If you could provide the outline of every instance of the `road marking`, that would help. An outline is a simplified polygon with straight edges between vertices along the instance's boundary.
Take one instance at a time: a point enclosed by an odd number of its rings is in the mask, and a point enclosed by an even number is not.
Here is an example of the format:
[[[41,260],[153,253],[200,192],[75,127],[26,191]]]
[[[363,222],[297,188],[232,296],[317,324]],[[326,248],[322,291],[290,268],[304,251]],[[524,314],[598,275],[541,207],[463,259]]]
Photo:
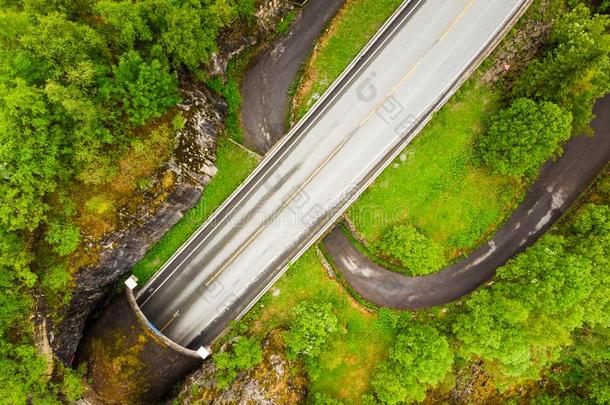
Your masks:
[[[430,51],[428,50],[394,86],[386,96],[378,103],[371,110],[358,125],[355,130],[350,131],[348,135],[316,169],[294,193],[278,208],[276,212],[282,211],[313,179],[343,147],[359,129],[363,127],[396,92],[417,70],[422,61]],[[207,287],[214,282],[227,267],[229,267],[242,252],[251,245],[255,238],[269,226],[268,221],[258,228],[254,234],[234,253],[225,262],[203,285]],[[466,6],[460,13],[451,23],[441,36],[441,40],[447,35],[464,16],[473,4],[475,0],[470,0]]]
[[[423,59],[428,52],[427,51],[410,70],[401,79],[392,89],[369,113],[361,122],[331,154],[308,178],[280,207],[276,212],[280,213],[313,179],[343,147],[355,132],[367,123],[372,117],[385,103],[415,72]],[[240,249],[231,256],[220,269],[216,271],[210,279],[205,283],[205,287],[209,286],[222,273],[252,242],[268,225],[268,223],[258,228],[256,232],[252,235]],[[442,40],[456,25],[467,12],[475,0],[470,0],[458,16],[455,17],[448,28],[444,31],[439,40]],[[144,302],[142,306],[146,304],[159,289],[177,270],[192,254],[192,250],[181,263],[161,283],[149,296]],[[197,245],[198,248],[210,235],[206,235]],[[312,124],[311,123],[303,129],[307,131]],[[356,73],[365,68],[365,63]],[[399,23],[392,33],[397,30],[400,25]],[[387,43],[387,37],[382,44]],[[331,99],[332,102],[338,95]],[[405,19],[411,15],[410,12]],[[325,107],[322,112],[327,111]],[[271,169],[276,165],[273,163]],[[219,225],[217,224],[212,230]]]
[[[313,179],[343,147],[359,129],[363,127],[396,92],[417,70],[422,61],[430,51],[428,50],[391,89],[382,100],[380,100],[359,124],[357,128],[351,131],[346,137],[316,169],[305,181],[275,212],[279,214]],[[268,227],[270,222],[266,222],[258,228],[254,234],[235,252],[225,262],[203,285],[207,287],[218,278],[223,271],[248,247],[258,235]],[[456,18],[453,19],[449,27],[442,34],[441,39],[445,37],[448,32],[450,32],[466,13],[475,0],[470,0],[469,2]]]
[[[425,0],[417,0],[414,6],[404,17],[386,36],[368,58],[364,60],[361,66],[355,68],[355,72],[349,72],[352,66],[360,62],[360,57],[374,47],[375,42],[368,43],[339,77],[335,83],[339,83],[346,78],[348,73],[354,78],[360,74],[384,47],[387,42],[391,39],[395,32],[399,30],[404,22],[410,18],[411,16]],[[149,295],[140,306],[143,307],[152,297],[182,265],[187,260],[188,260],[195,250],[205,242],[209,236],[220,224],[215,224],[208,233],[186,256],[163,280]],[[147,289],[152,287],[157,278],[163,275],[165,268],[169,267],[175,257],[181,253],[191,240],[193,240],[205,229],[206,223],[198,229],[164,265],[162,269],[150,280],[138,295],[143,294]],[[316,111],[316,105],[304,118],[304,119],[315,113],[321,116],[325,114],[332,102],[344,92],[348,87],[339,88],[335,88],[334,84],[327,90],[331,92],[338,89],[339,91],[327,100],[325,100],[325,95],[318,101],[327,103],[320,107],[321,111]],[[234,202],[234,206],[229,211],[226,216],[230,216],[240,202],[247,197],[254,188],[262,179],[257,179],[254,183],[242,198]],[[218,215],[227,205],[229,198],[218,208],[206,222],[207,224],[218,216]],[[283,156],[290,152],[290,147],[275,158],[268,170],[276,166]],[[313,124],[314,119],[302,129],[299,122],[291,131],[307,131]],[[399,7],[391,18],[400,14],[405,9],[411,5],[410,1]],[[284,141],[280,141],[270,149],[269,157],[274,149],[279,148],[284,145]],[[379,31],[370,41],[375,41],[387,32]],[[395,21],[390,19],[383,24],[388,26]],[[264,157],[259,167],[266,163]],[[250,175],[253,176],[257,172],[258,168]],[[241,189],[240,185],[235,192]],[[286,136],[286,143],[289,137]]]
[[[474,2],[476,0],[470,0],[468,4],[466,6],[461,12],[453,21],[450,25],[444,32],[441,36],[439,40],[443,40],[446,36],[455,26],[463,17],[470,8]]]
[[[305,181],[275,212],[279,214],[313,179],[342,148],[347,143],[351,136],[347,136],[332,152],[316,169]],[[259,227],[255,233],[226,261],[220,269],[215,272],[209,280],[205,283],[205,287],[209,286],[236,258],[241,252],[249,246],[252,242],[262,231],[268,227],[269,222],[267,222]]]

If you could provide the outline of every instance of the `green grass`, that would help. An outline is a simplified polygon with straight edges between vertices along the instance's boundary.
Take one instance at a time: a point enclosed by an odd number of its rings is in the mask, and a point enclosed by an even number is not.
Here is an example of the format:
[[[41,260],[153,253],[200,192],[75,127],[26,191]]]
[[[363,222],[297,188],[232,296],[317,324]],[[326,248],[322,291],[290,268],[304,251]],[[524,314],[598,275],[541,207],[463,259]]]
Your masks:
[[[197,205],[186,213],[182,219],[164,235],[160,241],[152,247],[145,257],[133,267],[132,271],[139,279],[142,284],[152,277],[171,256],[223,202],[241,183],[252,171],[259,161],[254,156],[222,136],[218,141],[217,158],[216,164],[218,172],[204,190],[201,198]]]
[[[488,87],[471,80],[433,119],[422,132],[380,176],[348,211],[348,216],[362,235],[370,242],[375,243],[389,226],[400,223],[408,223],[417,227],[425,234],[443,246],[447,260],[452,259],[474,247],[493,232],[518,203],[524,187],[517,179],[493,175],[485,168],[479,167],[472,162],[472,141],[482,130],[483,123],[490,112],[496,110],[499,104],[498,95]]]
[[[410,223],[443,247],[446,263],[469,251],[493,233],[519,201],[525,185],[515,179],[491,175],[487,169],[475,166],[472,161],[472,145],[474,138],[481,132],[485,118],[500,107],[499,95],[489,87],[480,85],[473,78],[434,118],[417,138],[362,196],[347,213],[359,232],[372,244],[378,241],[384,231],[393,224]],[[341,13],[319,45],[303,76],[293,111],[293,117],[301,118],[337,77],[401,2],[393,0],[376,1],[370,0],[354,0]]]
[[[299,9],[295,8],[282,18],[282,19],[278,24],[275,31],[275,35],[280,36],[281,36],[287,33],[293,21],[295,20],[299,13]]]
[[[310,395],[320,392],[347,403],[359,403],[363,394],[369,391],[370,387],[369,383],[376,364],[386,356],[394,338],[393,332],[378,322],[377,314],[367,311],[351,298],[335,280],[329,277],[316,251],[312,248],[301,257],[260,301],[248,314],[244,320],[249,326],[250,333],[262,338],[275,329],[288,327],[289,321],[289,311],[303,300],[319,300],[332,303],[334,310],[339,322],[339,332],[323,350],[319,359],[319,369],[316,377],[310,380],[309,390]],[[280,291],[277,297],[271,293],[276,289]]]
[[[403,0],[353,0],[344,8],[333,22],[328,32],[318,45],[320,51],[315,53],[308,67],[302,82],[304,91],[298,96],[297,105],[294,112],[297,118],[301,118],[307,111],[349,64],[395,10],[401,4]]]

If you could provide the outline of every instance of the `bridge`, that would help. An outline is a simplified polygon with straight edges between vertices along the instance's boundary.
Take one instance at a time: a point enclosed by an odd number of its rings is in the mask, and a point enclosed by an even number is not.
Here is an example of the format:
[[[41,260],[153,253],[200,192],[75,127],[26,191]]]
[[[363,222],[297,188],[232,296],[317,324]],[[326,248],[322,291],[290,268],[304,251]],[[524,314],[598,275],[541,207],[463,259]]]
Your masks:
[[[208,345],[222,333],[229,321],[240,318],[283,273],[288,266],[325,234],[347,208],[416,135],[431,117],[490,52],[528,6],[531,0],[407,0],[398,9],[359,55],[291,131],[269,152],[251,175],[171,258],[156,275],[132,297],[128,290],[128,303],[137,310],[139,325],[147,325],[150,344],[160,342],[169,352],[181,346],[180,356],[172,358],[173,376],[180,367],[180,358],[197,356],[196,350]],[[144,365],[142,373],[151,372],[156,366]],[[192,361],[184,361],[184,371],[192,367]]]

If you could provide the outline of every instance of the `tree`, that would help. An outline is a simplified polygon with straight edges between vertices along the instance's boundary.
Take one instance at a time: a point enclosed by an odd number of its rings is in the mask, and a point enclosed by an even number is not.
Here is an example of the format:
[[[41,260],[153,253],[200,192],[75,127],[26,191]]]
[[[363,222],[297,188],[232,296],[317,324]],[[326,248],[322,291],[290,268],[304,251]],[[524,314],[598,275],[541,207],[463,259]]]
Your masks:
[[[158,42],[163,48],[165,54],[167,54],[176,68],[184,64],[189,70],[194,71],[202,64],[207,62],[216,48],[216,41],[220,28],[228,23],[233,15],[233,7],[225,0],[213,0],[206,4],[195,2],[185,2],[179,6],[168,0],[149,0],[146,5],[150,20],[154,30],[159,32]]]
[[[559,393],[561,398],[572,397],[576,399],[574,403],[589,403],[603,404],[610,403],[610,330],[606,328],[582,328],[573,333],[574,345],[564,350],[554,372],[548,375],[549,384],[547,384],[549,392]]]
[[[0,163],[3,174],[0,183],[0,223],[6,230],[34,229],[43,219],[48,206],[42,197],[55,190],[57,175],[66,172],[61,162],[61,144],[60,133],[53,127],[54,115],[48,108],[42,91],[26,84],[23,80],[16,80],[11,87],[0,86]]]
[[[590,259],[592,264],[592,274],[590,282],[592,291],[587,300],[582,306],[585,310],[585,322],[591,326],[602,325],[610,325],[610,274],[608,270],[610,266],[610,207],[606,205],[588,204],[582,208],[578,215],[568,228],[568,232],[574,252]]]
[[[552,102],[571,112],[577,129],[587,127],[592,117],[592,110],[595,100],[610,91],[610,36],[607,31],[610,21],[609,16],[592,15],[588,7],[579,3],[573,10],[560,18],[553,28],[550,40],[550,50],[544,58],[532,62],[516,82],[514,88],[514,95],[518,97],[528,97],[540,101]]]
[[[303,301],[291,311],[291,315],[292,321],[289,329],[285,335],[285,339],[290,355],[294,357],[298,355],[304,355],[310,357],[316,357],[328,339],[337,329],[337,319],[333,313],[331,304],[322,304],[310,301]]]
[[[388,255],[398,260],[401,265],[405,267],[408,275],[425,275],[437,270],[442,266],[444,259],[442,248],[437,244],[418,231],[415,227],[408,225],[397,225],[389,229],[383,236],[377,245],[377,249],[379,253]]]
[[[425,398],[425,392],[429,386],[433,386],[441,382],[450,371],[453,363],[453,355],[446,338],[439,333],[434,327],[413,324],[406,327],[405,331],[399,334],[393,347],[390,351],[389,358],[378,366],[372,381],[373,389],[377,397],[382,403],[393,404],[408,402],[421,401]]]
[[[571,136],[571,114],[564,111],[555,104],[548,102],[538,102],[525,98],[518,98],[507,108],[499,112],[494,118],[486,134],[478,139],[477,146],[478,153],[483,163],[487,164],[496,172],[507,175],[520,176],[526,174],[534,174],[545,161],[561,152],[561,144]]]
[[[77,247],[80,241],[80,231],[76,225],[66,221],[62,222],[51,222],[48,227],[46,234],[45,240],[53,246],[53,250],[59,255],[64,256],[73,252]]]
[[[113,69],[115,79],[107,82],[100,91],[105,98],[113,101],[117,108],[123,110],[132,124],[141,125],[151,118],[159,117],[167,108],[176,104],[180,100],[176,93],[177,87],[177,78],[169,72],[167,66],[163,66],[159,60],[154,59],[148,65],[136,51],[130,51],[121,56],[118,66]]]
[[[465,312],[459,316],[452,327],[466,356],[476,356],[486,360],[486,369],[494,378],[499,386],[506,386],[524,379],[537,379],[543,370],[557,359],[563,348],[570,344],[570,332],[582,325],[586,314],[583,304],[591,294],[592,266],[590,259],[572,252],[569,239],[556,235],[547,235],[534,245],[498,270],[495,282],[490,288],[478,290],[467,300]]]
[[[134,2],[127,0],[122,1],[102,0],[95,4],[95,9],[104,21],[110,28],[110,36],[114,42],[122,49],[130,50],[134,48],[136,41],[143,42],[153,40],[153,34],[148,24],[144,2]]]

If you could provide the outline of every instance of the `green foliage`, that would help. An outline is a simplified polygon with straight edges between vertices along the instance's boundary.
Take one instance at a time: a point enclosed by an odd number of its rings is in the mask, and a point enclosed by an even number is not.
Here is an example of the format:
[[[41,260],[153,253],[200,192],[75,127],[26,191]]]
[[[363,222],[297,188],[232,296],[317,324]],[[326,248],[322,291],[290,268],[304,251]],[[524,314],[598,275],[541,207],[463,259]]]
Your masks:
[[[441,247],[421,233],[415,227],[408,225],[395,225],[386,232],[377,244],[377,249],[383,254],[388,254],[399,261],[401,265],[405,267],[408,275],[426,275],[439,269],[444,262],[443,252]]]
[[[177,113],[172,119],[172,128],[177,131],[181,130],[185,127],[186,121],[182,115],[183,114]]]
[[[107,0],[100,0],[95,5],[95,9],[108,26],[108,34],[110,38],[119,48],[128,49],[133,49],[136,42],[152,41],[153,37],[151,28],[148,23],[147,18],[146,2],[119,1]]]
[[[57,175],[65,171],[60,163],[61,151],[61,141],[56,131],[52,128],[53,114],[46,106],[43,91],[28,85],[23,80],[16,80],[12,87],[0,86],[0,159],[4,174],[0,186],[0,221],[1,227],[9,230],[32,229],[44,218],[44,213],[48,207],[42,197],[55,190]]]
[[[527,174],[533,175],[542,164],[551,157],[559,154],[561,150],[561,144],[571,136],[571,113],[562,111],[557,105],[550,102],[538,102],[525,98],[517,98],[510,106],[496,114],[487,133],[479,138],[477,149],[482,161],[488,165],[495,171],[502,174],[516,176]]]
[[[453,354],[446,339],[434,327],[413,324],[408,326],[405,331],[397,336],[394,346],[390,351],[388,359],[380,364],[372,381],[374,391],[378,399],[383,403],[389,404],[408,403],[416,401],[422,401],[425,397],[426,389],[430,386],[434,386],[443,380],[452,367],[453,361]]]
[[[65,291],[72,278],[67,269],[61,265],[57,265],[51,267],[42,277],[41,284],[43,288],[47,294],[57,294],[61,293]]]
[[[53,222],[49,224],[45,239],[49,243],[53,246],[53,250],[58,254],[64,256],[73,252],[77,247],[80,241],[80,231],[74,224],[67,222]]]
[[[551,37],[550,49],[546,56],[531,63],[515,84],[514,94],[519,97],[527,97],[539,100],[552,102],[572,113],[577,130],[588,125],[592,117],[592,110],[595,100],[610,91],[610,36],[607,32],[610,20],[607,16],[592,15],[589,9],[583,4],[578,4],[573,10],[560,18],[554,26]]]
[[[235,378],[240,371],[249,369],[258,364],[262,361],[262,350],[259,342],[251,338],[245,337],[238,337],[229,351],[220,352],[213,355],[213,359],[218,372],[216,376],[217,384],[220,389],[226,388]]]
[[[177,83],[176,76],[168,72],[168,66],[163,66],[159,60],[155,59],[147,65],[137,51],[129,51],[121,56],[118,66],[113,69],[114,79],[100,89],[101,95],[117,104],[117,109],[123,110],[128,119],[132,124],[141,125],[150,119],[159,117],[167,108],[176,104],[179,100],[176,93]]]
[[[499,382],[505,376],[511,378],[538,378],[541,370],[556,360],[562,347],[570,343],[570,332],[581,323],[583,314],[581,303],[590,291],[587,281],[591,271],[590,263],[566,252],[565,239],[548,235],[539,243],[529,249],[498,271],[498,279],[492,288],[476,291],[467,302],[466,312],[457,319],[454,330],[465,352],[481,357],[495,365],[490,368]]]
[[[550,381],[558,386],[563,396],[573,393],[579,393],[594,403],[601,404],[610,403],[610,329],[606,328],[585,328],[578,331],[575,335],[575,344],[563,353],[557,373],[550,374]]]
[[[344,403],[330,396],[323,393],[315,393],[315,395],[311,398],[310,402],[314,405],[341,405]]]
[[[207,80],[206,84],[212,89],[223,97],[227,103],[228,109],[228,113],[225,122],[226,129],[230,137],[240,144],[243,140],[243,131],[241,127],[240,116],[239,117],[242,100],[240,85],[240,80],[247,66],[247,63],[252,54],[250,51],[235,58],[230,61],[227,68],[227,80],[223,81],[220,77],[215,77]]]
[[[337,319],[333,312],[332,307],[329,303],[324,304],[311,301],[304,301],[291,310],[292,321],[289,329],[285,335],[285,339],[290,355],[294,357],[301,355],[312,358],[318,356],[323,346],[337,329]]]
[[[85,388],[82,381],[85,373],[85,369],[83,364],[78,370],[73,370],[65,367],[61,367],[62,375],[62,380],[59,389],[63,398],[70,402],[75,401],[83,397],[84,392]]]
[[[465,312],[459,316],[453,328],[466,356],[479,356],[487,362],[486,369],[500,385],[513,384],[521,380],[538,378],[543,370],[558,359],[563,349],[572,344],[570,335],[575,329],[586,325],[607,325],[610,305],[610,277],[607,272],[610,254],[610,235],[606,232],[610,222],[609,207],[587,206],[570,227],[567,235],[549,234],[499,270],[493,287],[476,291],[466,302]]]
[[[0,341],[0,379],[0,394],[6,403],[15,404],[27,404],[30,397],[41,399],[47,395],[46,378],[47,364],[43,358],[37,356],[34,347],[25,345],[13,345]]]
[[[256,0],[235,0],[233,4],[234,4],[234,8],[235,12],[238,16],[243,17],[249,19],[253,17],[256,11]]]
[[[70,279],[69,271],[48,255],[69,255],[80,243],[80,231],[70,220],[75,213],[74,205],[66,201],[66,189],[79,182],[100,185],[110,181],[117,175],[120,159],[125,152],[136,154],[135,134],[150,133],[149,138],[137,136],[144,154],[151,145],[167,151],[156,132],[135,129],[162,114],[177,102],[177,71],[186,76],[205,64],[216,47],[216,36],[221,28],[237,16],[246,18],[255,10],[252,0],[201,0],[189,1],[155,0],[132,1],[0,0],[0,187],[0,395],[6,403],[55,403],[57,398],[74,402],[82,393],[77,375],[66,370],[52,377],[47,375],[47,362],[36,355],[28,322],[34,305],[31,291],[39,279],[30,269],[31,245],[42,252],[35,265],[44,293],[67,296]],[[112,202],[91,198],[85,205],[85,210],[103,213],[113,209]],[[137,179],[126,173],[123,188],[135,187]],[[149,159],[144,164],[159,165],[155,159]],[[176,128],[184,124],[175,120]]]
[[[287,33],[291,25],[295,19],[298,15],[298,9],[295,8],[289,13],[285,16],[282,19],[278,24],[276,28],[276,34],[281,36]]]

